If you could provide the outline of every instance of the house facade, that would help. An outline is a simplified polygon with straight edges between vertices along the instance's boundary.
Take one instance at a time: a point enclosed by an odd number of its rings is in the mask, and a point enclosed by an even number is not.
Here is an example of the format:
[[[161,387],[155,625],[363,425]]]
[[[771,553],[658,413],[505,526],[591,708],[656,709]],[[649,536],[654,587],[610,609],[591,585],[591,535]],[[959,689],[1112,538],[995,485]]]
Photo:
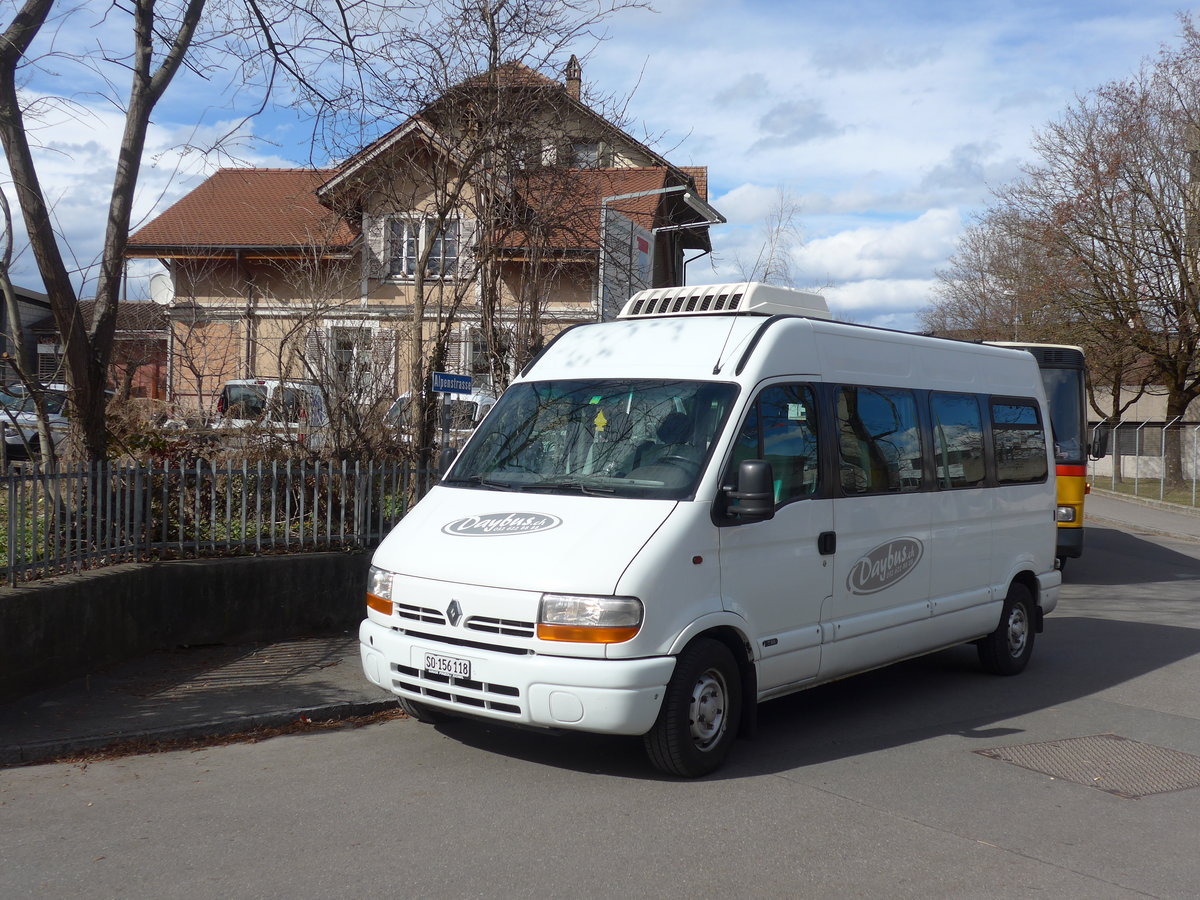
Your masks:
[[[553,334],[572,324],[606,318],[633,290],[683,283],[687,254],[710,251],[708,227],[724,220],[707,203],[707,169],[675,166],[580,101],[580,70],[573,57],[562,84],[514,62],[462,83],[333,169],[222,169],[129,238],[128,257],[160,259],[169,276],[169,396],[181,406],[209,410],[222,381],[250,377],[314,380],[329,389],[333,404],[374,405],[409,390],[415,374],[437,370],[471,375],[480,387],[501,387]]]

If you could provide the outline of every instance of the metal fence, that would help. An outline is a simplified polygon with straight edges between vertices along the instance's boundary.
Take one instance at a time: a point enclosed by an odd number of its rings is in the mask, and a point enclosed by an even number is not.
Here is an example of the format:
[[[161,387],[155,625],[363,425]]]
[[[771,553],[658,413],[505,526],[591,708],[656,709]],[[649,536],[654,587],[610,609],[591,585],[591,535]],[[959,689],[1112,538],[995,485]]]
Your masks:
[[[1127,422],[1113,426],[1108,443],[1108,455],[1100,460],[1092,460],[1089,465],[1090,480],[1097,487],[1141,497],[1194,506],[1200,501],[1200,423],[1175,421],[1169,422]]]
[[[137,560],[368,548],[376,545],[431,483],[432,478],[398,462],[331,462],[289,460],[269,462],[192,463],[184,465],[106,464],[53,471],[28,470],[4,475],[0,502],[7,525],[3,553],[7,583]]]

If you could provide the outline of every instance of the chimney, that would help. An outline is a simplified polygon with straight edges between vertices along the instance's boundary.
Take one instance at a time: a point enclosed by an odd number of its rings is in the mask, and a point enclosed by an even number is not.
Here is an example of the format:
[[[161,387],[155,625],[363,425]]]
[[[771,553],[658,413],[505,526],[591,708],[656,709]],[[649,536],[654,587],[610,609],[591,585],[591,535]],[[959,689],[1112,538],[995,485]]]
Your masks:
[[[565,69],[565,75],[566,89],[569,96],[576,101],[580,101],[582,72],[580,63],[575,55],[571,55]]]

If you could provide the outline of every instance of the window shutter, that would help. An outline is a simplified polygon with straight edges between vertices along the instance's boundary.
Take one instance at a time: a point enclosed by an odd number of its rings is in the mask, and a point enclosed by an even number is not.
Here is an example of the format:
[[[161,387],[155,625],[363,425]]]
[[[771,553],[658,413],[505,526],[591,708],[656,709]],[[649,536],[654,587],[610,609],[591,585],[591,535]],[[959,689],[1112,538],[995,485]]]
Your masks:
[[[377,398],[392,398],[396,391],[396,359],[397,333],[389,328],[381,328],[372,332],[371,349],[371,359],[372,389]]]
[[[462,373],[463,358],[464,356],[462,334],[457,327],[448,337],[446,349],[446,371],[457,374]]]
[[[463,217],[460,221],[458,273],[461,279],[471,279],[475,276],[476,260],[476,243],[478,236],[477,219]]]
[[[319,380],[326,368],[325,349],[329,343],[325,329],[321,327],[313,327],[306,333],[303,354],[303,362],[306,378],[315,380]]]
[[[363,228],[367,275],[371,278],[381,279],[387,276],[389,269],[389,258],[390,254],[388,244],[389,218],[381,216],[369,216],[364,214]]]

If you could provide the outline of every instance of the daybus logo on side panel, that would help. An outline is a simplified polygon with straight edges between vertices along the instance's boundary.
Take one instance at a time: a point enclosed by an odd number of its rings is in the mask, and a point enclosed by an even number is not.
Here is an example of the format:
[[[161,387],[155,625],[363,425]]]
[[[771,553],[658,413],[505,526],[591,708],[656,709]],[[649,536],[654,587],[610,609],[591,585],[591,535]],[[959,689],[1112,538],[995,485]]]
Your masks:
[[[916,568],[923,555],[923,543],[913,537],[902,537],[877,546],[859,559],[852,565],[846,582],[848,590],[853,594],[862,595],[877,593],[899,582]]]
[[[441,530],[444,533],[457,536],[487,536],[527,534],[550,530],[562,524],[562,520],[556,516],[546,514],[513,512],[515,513],[497,513],[475,516],[469,516],[452,521],[444,525]]]

